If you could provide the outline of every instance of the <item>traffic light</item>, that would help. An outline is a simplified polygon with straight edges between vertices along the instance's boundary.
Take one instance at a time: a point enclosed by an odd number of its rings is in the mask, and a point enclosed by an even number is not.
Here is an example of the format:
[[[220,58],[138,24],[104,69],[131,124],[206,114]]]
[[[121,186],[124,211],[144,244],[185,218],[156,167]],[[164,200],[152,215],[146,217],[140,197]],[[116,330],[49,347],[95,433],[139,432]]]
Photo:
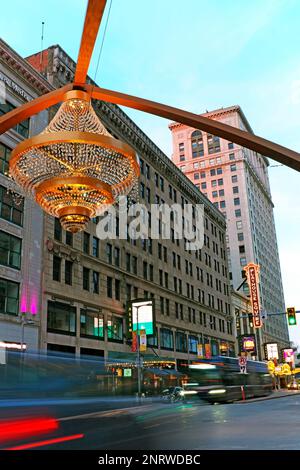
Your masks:
[[[297,321],[296,320],[296,312],[295,307],[290,307],[286,309],[288,310],[287,311],[288,323],[290,326],[296,325]]]

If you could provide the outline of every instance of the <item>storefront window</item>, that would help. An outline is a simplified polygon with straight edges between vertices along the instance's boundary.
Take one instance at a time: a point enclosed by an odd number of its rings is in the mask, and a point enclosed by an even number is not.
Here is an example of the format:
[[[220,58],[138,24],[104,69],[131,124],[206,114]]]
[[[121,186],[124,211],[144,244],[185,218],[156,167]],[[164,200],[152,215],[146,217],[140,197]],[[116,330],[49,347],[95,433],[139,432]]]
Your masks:
[[[48,301],[48,308],[47,323],[48,321],[47,330],[50,331],[65,334],[67,334],[75,336],[76,332],[76,308],[64,303]]]
[[[173,332],[170,330],[165,328],[161,328],[160,333],[160,345],[162,349],[174,350],[174,341]]]
[[[115,342],[122,342],[123,344],[123,322],[122,318],[114,317],[113,317],[107,321],[107,333],[108,341]]]
[[[198,340],[197,336],[189,335],[189,352],[192,353],[197,353],[197,348]]]
[[[187,341],[186,334],[183,332],[176,332],[176,351],[181,352],[187,352]]]
[[[99,339],[104,339],[104,330],[103,315],[98,312],[92,312],[88,310],[82,309],[80,311],[80,337],[89,337]]]

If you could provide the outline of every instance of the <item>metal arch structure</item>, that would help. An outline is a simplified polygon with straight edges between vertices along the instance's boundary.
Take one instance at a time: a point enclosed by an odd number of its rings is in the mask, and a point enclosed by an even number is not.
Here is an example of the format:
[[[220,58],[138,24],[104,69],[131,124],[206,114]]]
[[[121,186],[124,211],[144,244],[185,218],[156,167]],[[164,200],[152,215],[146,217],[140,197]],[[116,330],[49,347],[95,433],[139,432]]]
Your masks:
[[[300,157],[299,153],[263,138],[223,123],[189,112],[156,102],[86,84],[86,79],[91,58],[97,36],[105,8],[107,0],[89,0],[87,8],[75,74],[74,82],[47,94],[41,96],[3,115],[0,119],[0,135],[18,123],[47,108],[61,102],[65,92],[75,89],[80,89],[89,93],[91,98],[121,105],[178,122],[199,130],[205,131],[232,142],[236,143],[273,159],[295,170],[300,172]]]

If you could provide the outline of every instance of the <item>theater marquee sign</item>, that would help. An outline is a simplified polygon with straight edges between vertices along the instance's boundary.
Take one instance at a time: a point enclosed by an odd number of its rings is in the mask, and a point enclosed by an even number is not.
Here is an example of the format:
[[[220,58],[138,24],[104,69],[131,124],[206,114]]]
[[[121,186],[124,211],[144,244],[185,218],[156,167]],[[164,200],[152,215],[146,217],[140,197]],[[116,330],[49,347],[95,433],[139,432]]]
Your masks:
[[[252,308],[253,318],[253,324],[254,328],[261,328],[263,325],[260,312],[259,286],[259,272],[260,266],[253,263],[249,263],[244,269],[245,269],[248,284],[250,292],[250,296]]]

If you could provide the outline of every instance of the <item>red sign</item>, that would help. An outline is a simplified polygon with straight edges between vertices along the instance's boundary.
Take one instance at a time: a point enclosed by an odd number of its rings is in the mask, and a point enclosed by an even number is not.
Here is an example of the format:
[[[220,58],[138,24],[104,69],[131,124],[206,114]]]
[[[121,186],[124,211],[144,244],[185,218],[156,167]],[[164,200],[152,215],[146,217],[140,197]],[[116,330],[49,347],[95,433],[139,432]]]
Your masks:
[[[137,342],[138,340],[136,331],[133,331],[132,334],[132,340],[131,351],[133,352],[137,352],[138,345]]]
[[[211,357],[211,348],[210,344],[205,344],[205,357],[206,359],[210,359]]]
[[[252,307],[253,317],[253,324],[254,328],[260,328],[263,326],[260,311],[259,289],[258,286],[259,281],[258,276],[259,270],[259,266],[252,263],[249,263],[245,268],[248,283],[250,291],[250,295]]]

